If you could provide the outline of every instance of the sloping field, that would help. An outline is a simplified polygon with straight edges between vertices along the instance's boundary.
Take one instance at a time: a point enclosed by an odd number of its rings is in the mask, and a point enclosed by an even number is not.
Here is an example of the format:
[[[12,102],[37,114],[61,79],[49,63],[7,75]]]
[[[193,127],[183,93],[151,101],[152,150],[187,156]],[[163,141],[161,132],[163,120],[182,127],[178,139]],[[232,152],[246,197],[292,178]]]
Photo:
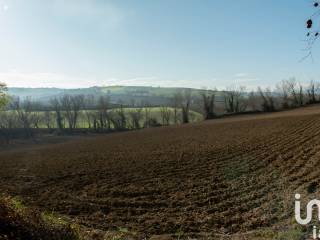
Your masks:
[[[275,227],[279,229],[292,228],[294,221],[294,194],[299,193],[306,197],[311,197],[307,190],[311,183],[320,181],[320,107],[315,106],[307,108],[280,113],[249,116],[241,116],[176,127],[152,129],[108,135],[94,139],[82,140],[19,151],[9,151],[0,153],[0,190],[13,196],[20,195],[29,205],[71,216],[85,226],[106,230],[125,228],[148,236],[156,234],[171,234],[182,232],[195,235],[209,233],[229,234],[246,232],[263,228]],[[313,191],[318,192],[315,183]]]

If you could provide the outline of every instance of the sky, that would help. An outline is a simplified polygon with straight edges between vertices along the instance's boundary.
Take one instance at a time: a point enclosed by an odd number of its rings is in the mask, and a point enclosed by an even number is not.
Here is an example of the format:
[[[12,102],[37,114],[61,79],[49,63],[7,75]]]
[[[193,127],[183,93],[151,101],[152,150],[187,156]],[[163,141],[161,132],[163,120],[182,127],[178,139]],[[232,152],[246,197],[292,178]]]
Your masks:
[[[251,88],[273,86],[279,81],[293,77],[303,82],[320,79],[319,65],[320,61],[320,44],[316,43],[313,50],[313,59],[300,60],[307,54],[303,50],[306,46],[306,35],[305,22],[313,13],[312,0],[229,0],[53,0],[48,1],[38,0],[0,0],[0,81],[4,82],[10,87],[44,87],[77,88],[96,86],[123,85],[136,86],[214,88],[221,88],[242,85]]]

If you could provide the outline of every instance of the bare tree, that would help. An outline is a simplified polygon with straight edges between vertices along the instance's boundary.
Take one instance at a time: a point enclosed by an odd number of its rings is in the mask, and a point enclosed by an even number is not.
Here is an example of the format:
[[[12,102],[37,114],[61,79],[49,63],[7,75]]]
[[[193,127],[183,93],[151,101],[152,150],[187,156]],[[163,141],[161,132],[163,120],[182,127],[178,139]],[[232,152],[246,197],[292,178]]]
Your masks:
[[[277,91],[280,95],[281,99],[281,104],[283,109],[288,109],[290,106],[290,89],[286,80],[282,80],[276,87]]]
[[[85,113],[85,118],[87,123],[87,127],[90,129],[98,130],[98,128],[100,128],[98,123],[101,121],[98,121],[99,117],[99,112],[92,110],[86,110]]]
[[[318,98],[320,88],[319,83],[316,83],[316,82],[312,80],[312,82],[311,80],[307,89],[308,103],[309,104],[313,104],[319,102],[319,96]]]
[[[150,127],[149,123],[150,123],[151,114],[151,110],[150,105],[148,102],[144,102],[142,103],[144,114],[144,127],[148,128],[149,127]]]
[[[30,98],[25,99],[23,102],[19,100],[21,99],[19,98],[15,98],[12,102],[12,109],[16,112],[18,120],[23,129],[24,129],[26,137],[33,137],[32,127],[31,123],[32,123],[31,115],[32,117],[32,103]]]
[[[286,81],[288,88],[290,94],[293,101],[293,105],[296,106],[300,105],[299,104],[298,91],[297,86],[297,82],[294,78],[290,78],[292,79],[286,80]]]
[[[65,112],[68,123],[69,129],[72,130],[76,128],[77,126],[78,119],[80,110],[81,110],[84,104],[84,96],[82,95],[73,95],[75,96],[69,95],[65,95],[60,99],[62,108]]]
[[[120,125],[120,129],[126,129],[127,123],[127,121],[123,105],[121,104],[119,109],[117,111],[118,117],[119,115]]]
[[[41,112],[41,111],[43,108],[42,104],[39,102],[31,100],[31,98],[27,98],[24,104],[25,105],[29,106],[27,107],[30,115],[30,122],[31,128],[40,128],[42,123],[43,123],[43,115]]]
[[[290,95],[290,97],[292,101],[292,106],[296,107],[298,106],[302,106],[304,103],[304,93],[302,85],[298,82],[297,82],[295,78],[292,78],[288,80],[283,81],[286,86]]]
[[[170,125],[171,113],[170,107],[169,109],[167,106],[162,106],[160,109],[160,113],[162,121],[162,125],[168,125],[166,126]]]
[[[54,128],[54,122],[53,118],[54,120],[53,116],[54,117],[51,111],[50,110],[46,110],[45,112],[44,110],[43,117],[43,121],[47,129],[51,129],[50,130]]]
[[[6,144],[9,144],[12,138],[14,138],[14,131],[19,128],[18,122],[17,121],[18,119],[15,112],[1,111],[0,112],[0,136],[2,136]]]
[[[111,112],[111,116],[110,119],[113,125],[115,130],[125,130],[127,125],[127,119],[125,113],[124,108],[122,104],[120,104],[120,107],[114,111]]]
[[[203,104],[204,118],[206,120],[213,119],[215,117],[214,108],[215,97],[215,93],[211,91],[205,91],[201,93],[202,100]]]
[[[53,108],[55,112],[56,118],[56,122],[58,129],[62,132],[64,128],[63,118],[62,111],[62,106],[59,99],[56,97],[50,100],[51,105]]]
[[[94,95],[86,95],[84,101],[84,113],[86,121],[88,125],[88,128],[91,129],[93,125],[93,116],[94,114],[92,110],[94,107],[95,102],[95,98]]]
[[[19,128],[18,118],[15,112],[9,111],[2,111],[0,112],[1,116],[0,121],[0,125],[4,128]]]
[[[242,86],[238,87],[228,88],[227,89],[225,92],[224,90],[225,107],[227,112],[230,113],[238,113],[243,112],[246,110],[248,103],[247,99],[245,97],[245,92],[246,88]]]
[[[32,129],[33,128],[40,128],[41,126],[42,121],[43,119],[41,113],[42,112],[36,111],[32,111],[31,113],[30,120]]]
[[[268,88],[265,90],[261,90],[263,89],[259,87],[258,90],[259,93],[261,98],[262,98],[262,107],[263,111],[268,112],[276,111],[275,110],[275,102],[274,97],[272,91]]]
[[[100,116],[99,118],[100,115],[98,111],[92,111],[94,112],[90,112],[89,116],[88,121],[91,121],[92,123],[93,128],[95,132],[97,132],[102,129],[100,127],[99,125],[100,119],[99,121]]]
[[[298,102],[299,106],[303,106],[304,104],[304,90],[302,85],[300,84],[302,83],[299,83],[298,90]]]
[[[248,107],[250,111],[259,111],[261,109],[259,105],[261,97],[260,99],[260,97],[255,91],[251,91],[249,94],[248,99]]]
[[[191,101],[192,94],[191,89],[186,89],[183,94],[181,105],[182,111],[182,123],[189,123],[189,116]]]
[[[129,114],[131,118],[131,125],[132,129],[140,129],[141,127],[140,123],[142,118],[142,109],[140,108],[136,108],[138,109],[132,110],[130,111]]]
[[[109,96],[100,96],[98,102],[98,110],[99,116],[100,128],[103,129],[110,129],[110,118],[108,112],[109,107],[110,103],[110,99]]]
[[[181,107],[182,97],[183,99],[181,92],[179,91],[180,92],[176,92],[173,97],[171,101],[172,101],[173,113],[174,124],[178,124],[178,116],[179,110]]]

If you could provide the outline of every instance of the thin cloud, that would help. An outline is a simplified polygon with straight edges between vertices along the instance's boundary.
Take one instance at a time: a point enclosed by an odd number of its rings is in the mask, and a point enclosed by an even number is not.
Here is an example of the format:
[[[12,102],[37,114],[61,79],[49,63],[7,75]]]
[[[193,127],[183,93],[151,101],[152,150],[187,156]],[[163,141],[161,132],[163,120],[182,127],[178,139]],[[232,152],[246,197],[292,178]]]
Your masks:
[[[216,80],[204,80],[184,79],[176,80],[178,79],[160,79],[155,76],[142,76],[120,79],[122,78],[88,78],[71,76],[63,74],[51,73],[45,73],[41,72],[35,73],[18,72],[18,71],[13,69],[13,70],[6,72],[0,72],[0,82],[5,82],[9,87],[42,88],[68,88],[66,89],[75,88],[84,88],[96,86],[112,86],[116,85],[131,86],[141,86],[164,87],[180,87],[199,88],[199,84],[203,87],[212,88],[216,87]]]
[[[234,78],[244,78],[249,76],[249,74],[247,73],[236,73],[234,76]]]
[[[151,85],[155,86],[157,84],[154,84],[157,78],[152,76],[140,77],[136,77],[127,79],[111,78],[102,79],[77,77],[63,74],[51,73],[42,73],[44,72],[31,73],[19,72],[13,69],[13,70],[6,72],[0,72],[0,82],[5,82],[9,87],[40,88],[53,88],[51,87],[60,88],[84,88],[96,86],[124,85]]]

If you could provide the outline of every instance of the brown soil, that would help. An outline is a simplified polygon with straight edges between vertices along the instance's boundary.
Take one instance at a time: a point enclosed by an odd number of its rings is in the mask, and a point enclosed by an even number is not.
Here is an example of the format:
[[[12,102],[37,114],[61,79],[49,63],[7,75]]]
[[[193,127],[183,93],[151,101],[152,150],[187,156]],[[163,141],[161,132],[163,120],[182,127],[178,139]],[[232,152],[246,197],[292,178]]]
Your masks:
[[[104,230],[113,230],[120,227],[148,235],[171,234],[182,232],[194,234],[203,233],[240,233],[268,227],[285,226],[292,222],[294,195],[297,191],[304,196],[311,195],[307,191],[309,184],[320,180],[320,171],[318,167],[320,156],[320,107],[314,106],[307,108],[279,113],[248,116],[239,116],[176,127],[170,127],[113,134],[87,139],[83,139],[26,150],[4,151],[0,154],[0,190],[14,196],[19,195],[31,206],[68,215],[85,226]],[[320,193],[316,186],[312,194]]]

